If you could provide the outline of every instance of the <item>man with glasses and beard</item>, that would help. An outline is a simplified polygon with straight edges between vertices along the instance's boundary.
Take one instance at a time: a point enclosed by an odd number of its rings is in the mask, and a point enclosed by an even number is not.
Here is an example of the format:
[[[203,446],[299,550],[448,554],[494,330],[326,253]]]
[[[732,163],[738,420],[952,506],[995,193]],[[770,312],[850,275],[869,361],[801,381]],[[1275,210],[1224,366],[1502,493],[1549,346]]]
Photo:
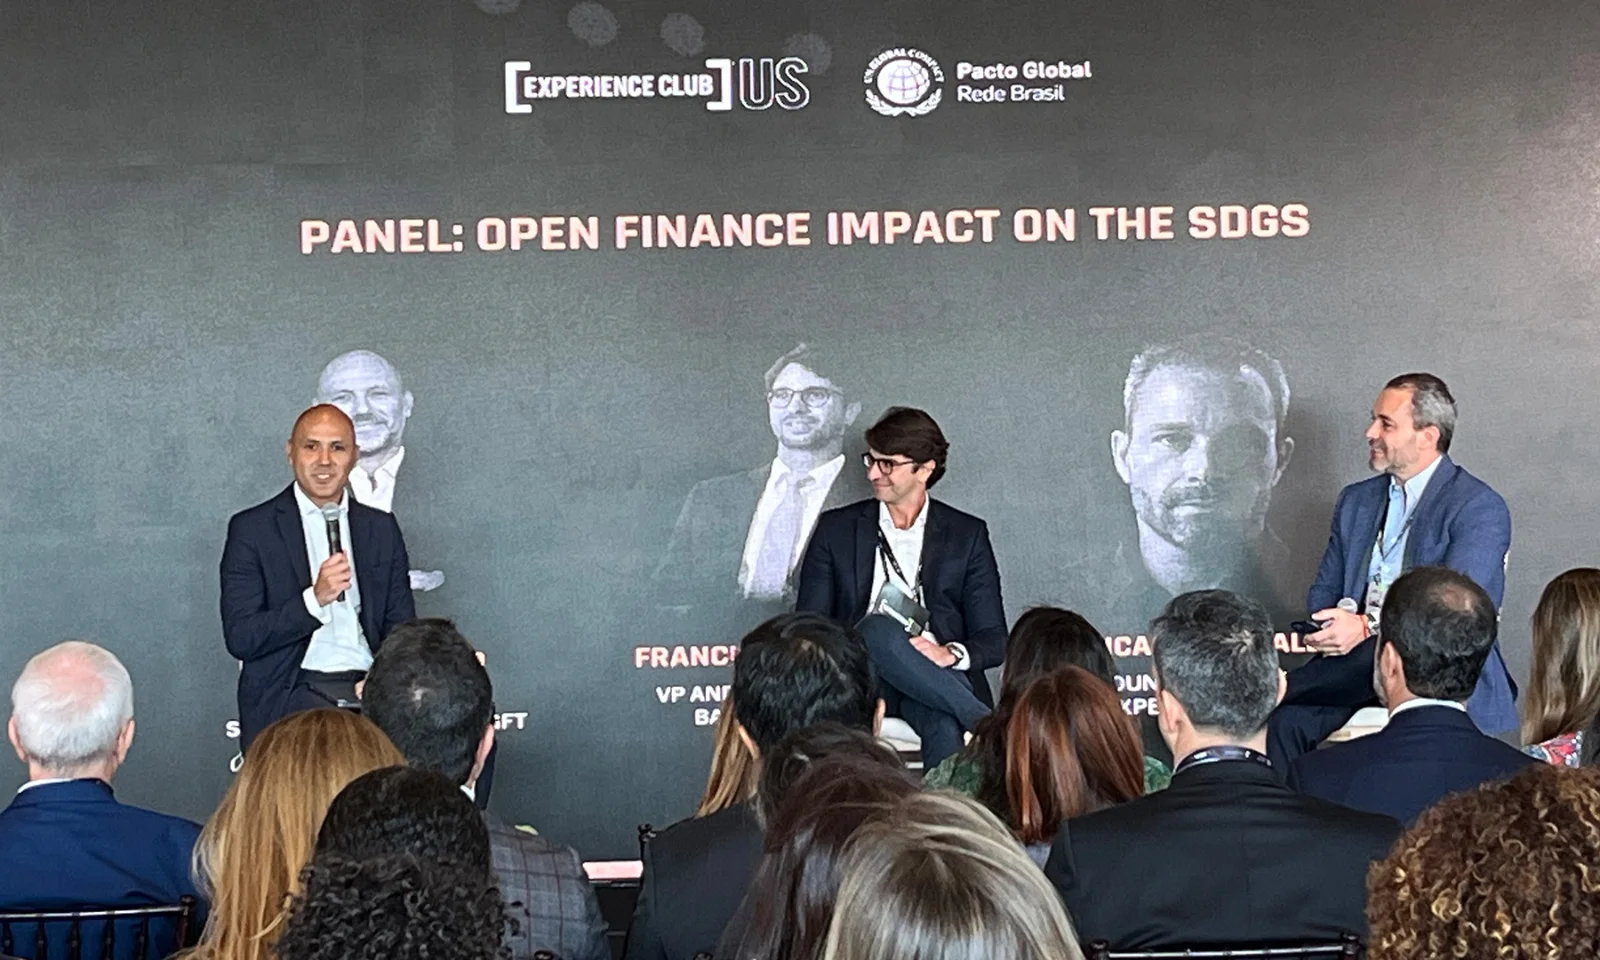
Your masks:
[[[751,470],[705,480],[692,487],[679,516],[669,545],[652,578],[658,605],[693,621],[697,630],[744,630],[792,606],[794,574],[810,534],[821,512],[869,495],[861,473],[846,466],[845,436],[862,408],[839,378],[838,364],[808,344],[800,344],[771,364],[764,377],[764,404],[777,447],[773,460]]]
[[[360,456],[349,477],[350,489],[360,503],[393,514],[398,472],[407,455],[402,439],[413,408],[414,396],[404,388],[397,370],[385,358],[370,350],[353,350],[333,359],[319,375],[315,403],[335,405],[349,416],[354,425]],[[420,592],[434,590],[445,582],[442,570],[413,570],[409,572],[412,589]]]

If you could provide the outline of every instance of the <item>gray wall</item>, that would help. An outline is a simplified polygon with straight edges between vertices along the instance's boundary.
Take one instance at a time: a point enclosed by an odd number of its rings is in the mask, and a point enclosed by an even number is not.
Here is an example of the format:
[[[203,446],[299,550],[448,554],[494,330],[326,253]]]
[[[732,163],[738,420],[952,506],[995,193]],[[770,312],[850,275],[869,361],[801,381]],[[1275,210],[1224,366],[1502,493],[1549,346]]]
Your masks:
[[[867,422],[890,402],[926,406],[954,444],[944,499],[990,520],[1011,616],[1037,601],[1092,606],[1076,571],[1097,566],[1132,523],[1108,450],[1129,358],[1146,343],[1184,334],[1236,335],[1281,359],[1294,392],[1286,431],[1298,448],[1273,496],[1270,518],[1303,582],[1317,563],[1337,489],[1366,475],[1362,434],[1376,389],[1393,373],[1424,367],[1448,379],[1463,408],[1455,457],[1505,495],[1517,525],[1503,622],[1509,660],[1525,676],[1527,618],[1542,582],[1593,557],[1600,451],[1582,435],[1595,402],[1596,50],[1600,12],[1582,3],[1016,3],[1001,17],[968,4],[824,3],[781,8],[612,1],[617,38],[592,46],[569,26],[570,7],[537,2],[494,16],[467,2],[46,3],[0,4],[0,451],[0,676],[11,677],[35,650],[76,635],[121,653],[136,679],[140,739],[118,785],[122,797],[203,820],[227,783],[235,667],[220,643],[216,567],[227,517],[289,482],[281,446],[323,363],[345,350],[371,347],[395,362],[416,399],[396,510],[419,567],[445,569],[446,585],[419,598],[423,612],[453,616],[487,654],[502,710],[529,712],[526,729],[505,731],[494,806],[597,857],[628,855],[635,823],[681,817],[699,791],[710,737],[686,705],[660,705],[654,686],[726,682],[727,670],[635,670],[636,644],[733,642],[732,619],[665,619],[650,586],[687,493],[700,480],[757,468],[773,456],[760,374],[800,340],[847,352]],[[486,215],[656,212],[1059,206],[1158,203],[1192,204],[1295,201],[1312,209],[1310,236],[1266,240],[974,245],[302,257],[301,218],[433,216],[468,224]],[[502,63],[527,58],[543,73],[697,70],[706,56],[777,56],[802,32],[826,41],[804,110],[711,114],[694,102],[551,101],[520,117],[502,112]],[[1094,79],[1068,86],[1066,103],[983,106],[954,102],[956,60],[1093,59]],[[899,44],[927,50],[946,68],[945,101],[927,116],[883,118],[865,106],[862,73],[873,54]],[[690,12],[705,28],[705,52],[685,58],[663,43],[659,24],[667,13]],[[1133,633],[1146,612],[1134,611],[1102,629]],[[684,598],[709,611],[721,596]]]

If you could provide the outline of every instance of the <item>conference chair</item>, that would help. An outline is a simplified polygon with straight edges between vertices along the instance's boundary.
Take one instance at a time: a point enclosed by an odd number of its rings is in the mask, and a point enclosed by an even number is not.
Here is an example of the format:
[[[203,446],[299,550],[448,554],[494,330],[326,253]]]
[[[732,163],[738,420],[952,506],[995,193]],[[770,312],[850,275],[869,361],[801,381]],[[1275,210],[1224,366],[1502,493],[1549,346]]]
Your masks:
[[[85,922],[99,922],[104,926],[98,937],[98,953],[90,948],[89,955],[100,960],[115,960],[120,956],[130,956],[135,960],[162,958],[193,944],[199,933],[192,922],[198,903],[194,896],[183,896],[178,904],[147,907],[50,911],[20,911],[0,912],[0,954],[11,956],[27,955],[30,960],[86,960],[82,933]],[[166,943],[166,936],[152,936],[151,922],[159,919],[170,920],[175,929],[174,942]],[[16,933],[25,932],[28,925],[32,926],[32,954],[18,953]],[[119,929],[126,931],[132,927],[132,953],[119,954]],[[52,942],[61,950],[61,954],[52,954]]]
[[[1320,941],[1277,947],[1243,946],[1237,947],[1211,946],[1188,948],[1172,948],[1148,951],[1113,951],[1105,939],[1089,942],[1085,950],[1087,960],[1360,960],[1366,956],[1365,948],[1358,936],[1346,933],[1337,941]]]

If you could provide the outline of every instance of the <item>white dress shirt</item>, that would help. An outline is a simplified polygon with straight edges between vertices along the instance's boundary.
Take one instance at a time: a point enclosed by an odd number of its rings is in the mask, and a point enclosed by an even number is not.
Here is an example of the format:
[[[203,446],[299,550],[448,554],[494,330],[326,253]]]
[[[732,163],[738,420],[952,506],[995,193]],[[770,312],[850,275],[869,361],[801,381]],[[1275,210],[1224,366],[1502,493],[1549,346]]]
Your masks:
[[[1416,697],[1400,704],[1390,709],[1388,714],[1391,718],[1400,713],[1414,708],[1431,707],[1444,707],[1466,713],[1466,705],[1458,701],[1420,697]]]
[[[870,594],[869,609],[875,605],[888,579],[892,578],[900,589],[924,606],[923,593],[917,589],[930,500],[925,500],[922,508],[907,529],[902,530],[896,527],[886,504],[879,504],[879,525],[905,578],[895,574],[894,569],[881,558],[881,549],[874,547],[874,574]],[[966,670],[971,667],[970,656],[963,645],[950,642],[947,646],[957,659],[950,669]],[[933,631],[924,630],[924,635],[936,641]]]
[[[371,667],[372,655],[359,621],[360,597],[358,584],[355,579],[355,559],[352,552],[348,516],[349,496],[347,492],[340,500],[340,536],[345,553],[351,565],[352,581],[343,601],[336,599],[326,606],[317,603],[314,584],[303,592],[303,598],[307,611],[323,624],[313,634],[301,664],[302,669],[322,672],[363,671]],[[320,510],[296,484],[294,492],[300,511],[310,570],[314,581],[321,564],[331,556],[326,521]]]
[[[739,573],[740,588],[748,595],[763,544],[763,538],[781,498],[779,491],[779,480],[793,472],[781,459],[775,458],[748,530]],[[806,472],[811,483],[802,489],[803,507],[802,521],[790,559],[789,571],[791,576],[802,555],[832,485],[844,466],[846,457],[842,454]]]
[[[402,446],[374,472],[369,474],[359,463],[350,471],[349,483],[358,503],[391,513],[397,478],[397,472],[404,458],[406,449]]]

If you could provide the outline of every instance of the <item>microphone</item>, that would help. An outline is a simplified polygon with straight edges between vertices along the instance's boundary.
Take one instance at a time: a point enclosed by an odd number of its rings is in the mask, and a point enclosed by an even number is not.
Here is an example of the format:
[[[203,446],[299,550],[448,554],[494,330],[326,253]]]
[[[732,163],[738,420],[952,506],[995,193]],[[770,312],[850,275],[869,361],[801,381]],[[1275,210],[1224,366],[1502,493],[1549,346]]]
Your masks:
[[[340,507],[336,502],[323,505],[320,509],[327,525],[327,533],[330,556],[343,552],[340,524]],[[335,600],[341,602],[345,600],[345,591],[341,591]]]

